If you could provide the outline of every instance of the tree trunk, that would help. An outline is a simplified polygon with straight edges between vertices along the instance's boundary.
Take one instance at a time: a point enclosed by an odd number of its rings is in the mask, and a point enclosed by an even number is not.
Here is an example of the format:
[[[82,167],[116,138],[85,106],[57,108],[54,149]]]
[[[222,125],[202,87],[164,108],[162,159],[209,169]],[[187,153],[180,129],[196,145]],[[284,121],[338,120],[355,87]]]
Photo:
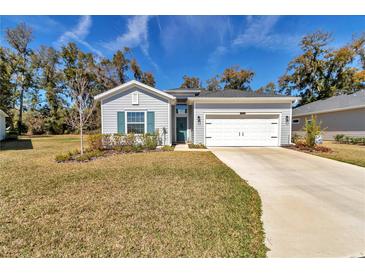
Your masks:
[[[18,123],[18,135],[21,135],[22,129],[22,122],[23,106],[23,101],[24,91],[22,87],[20,95],[20,102],[19,117],[17,125]]]
[[[83,112],[79,111],[80,125],[80,152],[82,156],[83,154],[83,128],[82,113]]]

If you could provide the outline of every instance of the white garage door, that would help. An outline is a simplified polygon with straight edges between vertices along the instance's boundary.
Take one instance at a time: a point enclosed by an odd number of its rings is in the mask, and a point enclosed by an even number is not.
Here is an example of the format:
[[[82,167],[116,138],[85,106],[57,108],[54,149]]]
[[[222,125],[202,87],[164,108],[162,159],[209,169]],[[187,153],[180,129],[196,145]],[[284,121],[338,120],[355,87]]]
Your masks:
[[[207,116],[206,123],[206,130],[205,134],[206,140],[206,146],[279,146],[279,126],[278,115],[262,116],[255,115],[255,116],[246,115],[242,117],[238,115],[222,116],[213,115]]]

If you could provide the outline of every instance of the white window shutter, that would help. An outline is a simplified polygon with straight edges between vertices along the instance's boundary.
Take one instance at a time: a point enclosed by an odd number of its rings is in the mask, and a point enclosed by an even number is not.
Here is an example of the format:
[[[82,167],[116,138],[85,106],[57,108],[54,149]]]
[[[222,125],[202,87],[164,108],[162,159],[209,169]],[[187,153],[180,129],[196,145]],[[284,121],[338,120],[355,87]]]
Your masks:
[[[138,105],[139,103],[139,96],[138,92],[134,92],[132,95],[132,105]]]

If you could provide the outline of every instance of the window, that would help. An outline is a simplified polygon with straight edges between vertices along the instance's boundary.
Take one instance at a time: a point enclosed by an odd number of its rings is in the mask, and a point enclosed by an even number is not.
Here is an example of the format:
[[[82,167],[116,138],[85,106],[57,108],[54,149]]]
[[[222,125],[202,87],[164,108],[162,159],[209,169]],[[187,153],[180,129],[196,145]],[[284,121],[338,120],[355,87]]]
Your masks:
[[[139,103],[139,96],[138,92],[134,92],[132,95],[132,105],[138,105]]]
[[[300,119],[293,119],[292,122],[292,124],[299,124],[300,123]]]
[[[145,132],[145,112],[127,112],[127,133],[144,134]]]
[[[176,114],[186,114],[187,112],[187,105],[185,104],[177,104],[176,107]]]

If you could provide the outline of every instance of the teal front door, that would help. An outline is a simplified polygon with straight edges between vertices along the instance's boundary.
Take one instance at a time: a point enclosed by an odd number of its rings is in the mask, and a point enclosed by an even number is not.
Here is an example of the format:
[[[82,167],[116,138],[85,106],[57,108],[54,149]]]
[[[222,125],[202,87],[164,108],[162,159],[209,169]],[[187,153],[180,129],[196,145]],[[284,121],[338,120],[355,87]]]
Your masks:
[[[177,117],[176,120],[176,132],[177,142],[186,142],[187,138],[187,117]]]

